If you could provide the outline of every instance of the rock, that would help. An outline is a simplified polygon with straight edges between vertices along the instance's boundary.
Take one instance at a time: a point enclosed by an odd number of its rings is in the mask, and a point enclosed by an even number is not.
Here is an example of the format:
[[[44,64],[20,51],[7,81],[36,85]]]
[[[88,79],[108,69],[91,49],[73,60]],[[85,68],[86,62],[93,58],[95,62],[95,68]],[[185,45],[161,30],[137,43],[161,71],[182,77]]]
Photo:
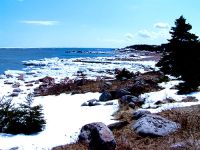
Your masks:
[[[103,102],[107,101],[112,100],[112,96],[109,92],[105,91],[100,95],[99,100],[99,101],[103,101]]]
[[[78,80],[74,80],[74,84],[77,86],[82,86],[86,84],[87,80],[85,79],[76,79]]]
[[[114,103],[112,102],[108,102],[104,104],[107,106],[108,105],[114,105]]]
[[[186,139],[186,141],[178,142],[174,144],[173,143],[170,147],[170,150],[190,150],[188,149],[195,150],[199,150],[200,148],[200,140],[194,139]]]
[[[37,73],[34,72],[27,72],[26,75],[33,75]]]
[[[100,105],[100,102],[99,104],[97,99],[93,99],[88,101],[86,102],[88,102],[88,106],[95,106]]]
[[[111,130],[118,129],[122,128],[128,124],[130,124],[126,121],[121,121],[108,125],[108,128]]]
[[[96,123],[87,124],[83,126],[80,132],[79,139],[79,141],[84,143],[88,145],[90,150],[115,150],[116,146],[116,142],[113,135],[112,131],[104,124],[100,122],[96,122]]]
[[[194,98],[196,97],[189,96],[181,100],[183,102],[198,102],[198,99]]]
[[[135,109],[135,105],[136,107],[135,103],[131,102],[127,105],[131,108],[134,109]]]
[[[22,90],[19,88],[15,88],[17,89],[13,89],[13,92],[20,93]]]
[[[120,102],[123,104],[130,104],[128,103],[132,102],[134,103],[138,101],[138,97],[137,97],[130,95],[125,95],[120,98]]]
[[[112,87],[112,83],[110,82],[103,82],[101,86],[100,87],[101,90],[104,91],[102,90],[106,90],[110,89],[111,85]]]
[[[131,78],[134,77],[134,73],[131,72],[124,68],[122,70],[118,69],[115,69],[115,73],[117,81],[118,80],[126,80]]]
[[[24,86],[29,87],[33,86],[33,84],[31,83],[29,83]]]
[[[20,87],[20,83],[19,82],[15,82],[12,86],[12,88],[16,88]]]
[[[91,104],[93,104],[99,100],[93,99],[86,101]]]
[[[115,97],[117,98],[121,98],[123,96],[127,95],[131,95],[131,94],[128,90],[124,89],[120,89],[116,90],[116,91],[115,95],[116,93]]]
[[[46,83],[50,85],[56,84],[55,83],[55,79],[51,77],[47,77],[49,76],[45,77],[41,79],[38,80],[41,82]]]
[[[80,106],[87,106],[89,105],[85,102]]]
[[[18,92],[14,92],[9,96],[14,97],[16,97],[20,94]]]
[[[20,74],[17,78],[18,78],[18,80],[24,81],[24,74]]]
[[[146,115],[147,114],[151,114],[151,112],[147,110],[139,110],[135,112],[134,112],[132,116],[134,120],[135,119],[136,120]]]
[[[9,74],[6,74],[6,78],[13,78],[13,75]]]
[[[144,99],[142,99],[132,95],[125,95],[121,97],[120,100],[120,104],[123,105],[129,105],[131,102],[131,106],[133,106],[134,103],[134,106],[142,106],[140,105],[144,104]]]
[[[147,115],[146,115],[137,120],[133,125],[132,123],[132,129],[138,134],[142,136],[146,136],[155,137],[165,136],[173,132],[177,131],[178,128],[180,128],[180,126],[179,124],[164,118],[160,116],[149,114]]]
[[[106,85],[110,87],[112,86],[112,82],[107,82],[109,81],[105,82],[105,86]]]
[[[94,106],[101,105],[100,102],[99,104],[97,99],[90,99],[92,100],[88,100],[88,101],[83,103],[81,106]]]
[[[4,84],[9,84],[9,85],[14,83],[11,81],[6,80],[5,79]]]
[[[8,149],[10,150],[19,150],[21,148],[17,147],[13,147],[13,148]]]
[[[35,84],[39,84],[39,80],[37,80],[36,79]]]

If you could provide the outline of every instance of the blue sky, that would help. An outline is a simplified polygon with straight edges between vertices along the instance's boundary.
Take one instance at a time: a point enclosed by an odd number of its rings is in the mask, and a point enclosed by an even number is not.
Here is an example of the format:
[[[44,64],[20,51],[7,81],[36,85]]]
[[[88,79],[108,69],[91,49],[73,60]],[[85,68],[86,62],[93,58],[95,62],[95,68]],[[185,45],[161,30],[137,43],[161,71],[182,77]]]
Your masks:
[[[191,0],[193,1],[185,0],[0,0],[0,47],[116,47],[122,47],[134,44],[160,44],[166,42],[166,39],[170,39],[169,31],[172,25],[174,27],[174,20],[182,15],[186,18],[189,23],[193,26],[192,32],[200,36],[200,22],[199,18],[200,10],[199,8],[200,4],[200,0]]]

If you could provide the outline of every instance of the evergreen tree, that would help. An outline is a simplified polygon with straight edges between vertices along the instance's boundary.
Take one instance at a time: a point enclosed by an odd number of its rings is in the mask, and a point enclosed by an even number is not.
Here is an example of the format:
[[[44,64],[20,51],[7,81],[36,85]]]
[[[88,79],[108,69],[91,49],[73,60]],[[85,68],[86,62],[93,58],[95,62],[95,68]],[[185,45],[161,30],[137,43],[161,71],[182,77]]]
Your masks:
[[[42,131],[46,122],[45,123],[44,117],[42,111],[43,110],[41,105],[33,106],[32,107],[33,100],[32,95],[28,95],[24,104],[20,104],[20,110],[23,115],[23,121],[21,123],[21,132],[22,130],[24,134],[30,134]]]
[[[189,32],[192,28],[191,24],[186,23],[186,19],[182,16],[176,20],[175,23],[175,27],[172,27],[170,32],[171,36],[171,38],[168,43],[161,59],[160,60],[157,64],[158,67],[160,67],[160,70],[167,74],[174,75],[172,76],[178,77],[184,81],[184,82],[179,85],[179,92],[180,94],[185,93],[189,93],[196,90],[197,88],[200,84],[200,72],[198,69],[198,67],[200,63],[200,53],[198,52],[199,44],[198,36],[194,34]]]

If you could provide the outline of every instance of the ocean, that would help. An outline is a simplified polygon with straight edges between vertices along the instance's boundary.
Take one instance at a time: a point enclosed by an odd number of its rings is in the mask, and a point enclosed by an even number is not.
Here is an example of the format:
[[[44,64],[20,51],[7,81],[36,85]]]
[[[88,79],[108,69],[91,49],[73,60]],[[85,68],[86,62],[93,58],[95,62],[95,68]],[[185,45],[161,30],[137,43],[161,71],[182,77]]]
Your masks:
[[[113,56],[114,54],[114,49],[110,48],[0,48],[0,74],[2,74],[7,70],[21,70],[25,67],[22,62],[23,61],[32,60],[36,60],[46,58],[51,58],[55,57],[62,58],[71,58],[90,57],[92,58],[97,57],[106,57]]]

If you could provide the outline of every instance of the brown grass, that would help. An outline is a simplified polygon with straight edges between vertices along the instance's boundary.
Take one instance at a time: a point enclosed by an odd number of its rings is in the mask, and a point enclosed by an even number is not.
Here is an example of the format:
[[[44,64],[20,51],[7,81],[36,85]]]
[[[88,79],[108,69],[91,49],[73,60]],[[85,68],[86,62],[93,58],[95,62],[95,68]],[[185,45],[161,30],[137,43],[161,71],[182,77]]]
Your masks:
[[[125,149],[130,150],[170,150],[173,148],[169,147],[173,144],[180,142],[185,142],[185,147],[181,149],[187,150],[185,149],[189,149],[194,150],[200,149],[200,144],[198,140],[200,139],[200,105],[188,107],[183,108],[179,108],[171,110],[161,112],[159,115],[179,123],[181,124],[182,128],[178,131],[174,133],[167,136],[163,137],[156,138],[142,137],[138,135],[131,130],[131,124],[130,124],[123,128],[119,130],[113,130],[113,132],[116,138],[117,144],[117,149],[115,150],[121,150]],[[126,119],[127,116],[125,112],[121,112],[121,116],[125,116],[126,117],[122,119]],[[131,119],[132,118],[128,118],[129,123]]]
[[[75,143],[73,144],[65,145],[56,147],[51,150],[87,150],[88,149],[87,146],[81,143]]]

